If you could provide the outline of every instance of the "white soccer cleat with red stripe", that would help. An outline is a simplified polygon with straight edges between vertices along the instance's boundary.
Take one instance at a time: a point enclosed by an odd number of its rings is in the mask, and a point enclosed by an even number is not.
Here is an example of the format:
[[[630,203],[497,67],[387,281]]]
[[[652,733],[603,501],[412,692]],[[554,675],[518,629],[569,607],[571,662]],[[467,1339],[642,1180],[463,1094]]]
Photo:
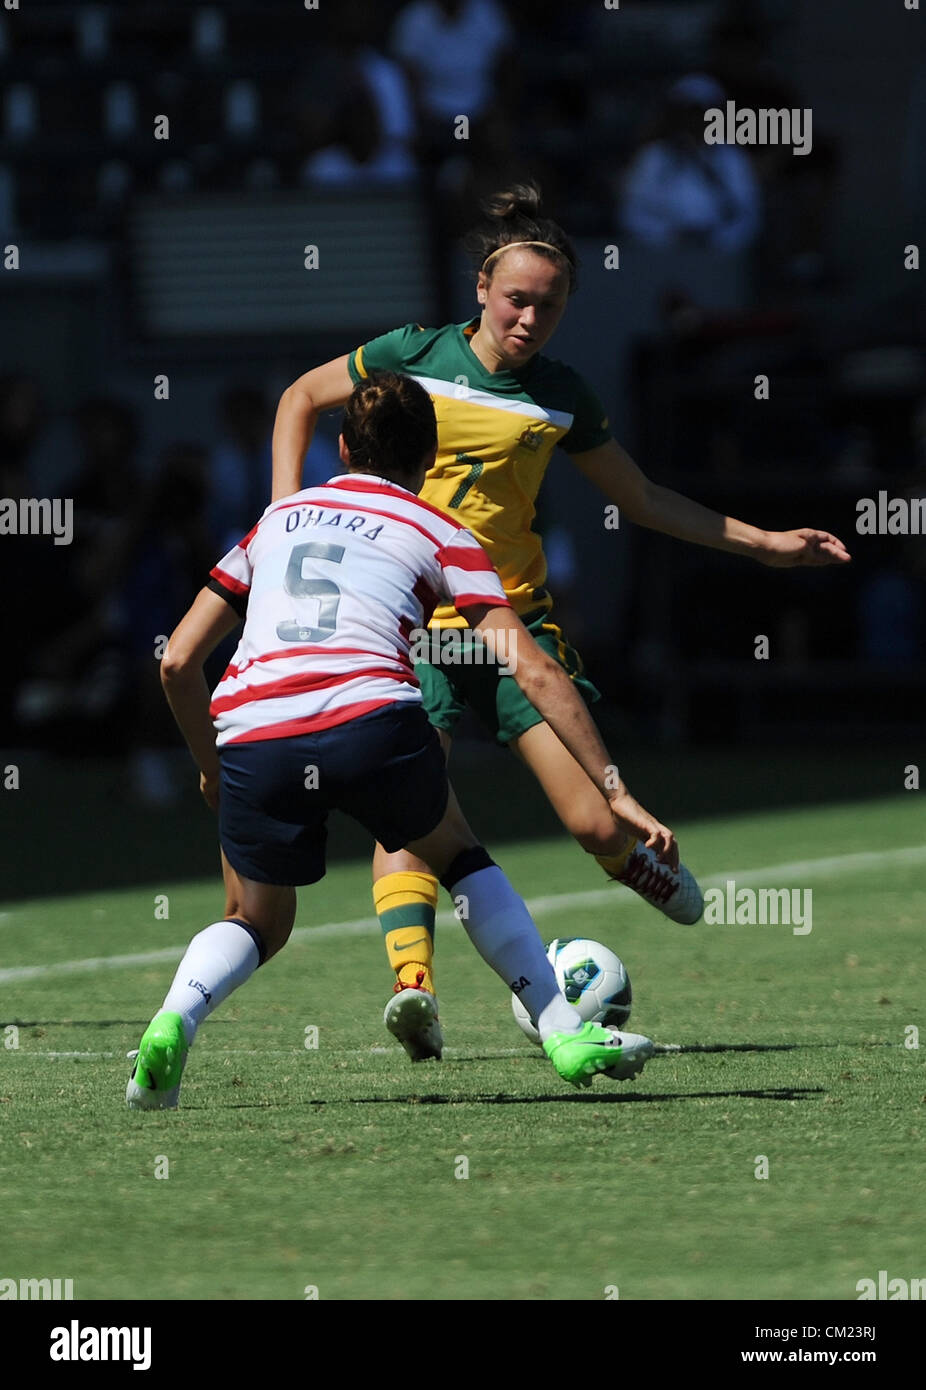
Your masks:
[[[648,903],[677,923],[689,925],[698,921],[703,911],[703,895],[695,878],[682,863],[677,871],[660,862],[655,852],[638,842],[621,872],[614,876],[616,881],[632,889]]]

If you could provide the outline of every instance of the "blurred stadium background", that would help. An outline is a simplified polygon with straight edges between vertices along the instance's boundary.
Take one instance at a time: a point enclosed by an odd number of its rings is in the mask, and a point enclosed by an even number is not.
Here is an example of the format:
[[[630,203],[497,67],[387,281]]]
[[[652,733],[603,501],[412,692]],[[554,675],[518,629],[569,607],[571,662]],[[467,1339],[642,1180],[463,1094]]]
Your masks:
[[[474,312],[473,278],[459,244],[485,194],[527,175],[541,182],[547,210],[577,241],[580,285],[549,351],[582,371],[601,394],[619,438],[654,479],[763,527],[820,526],[841,535],[856,558],[846,570],[777,572],[604,521],[604,500],[560,457],[546,481],[537,523],[546,540],[557,616],[609,700],[603,723],[630,782],[665,820],[762,804],[897,793],[922,747],[925,542],[921,537],[856,535],[857,498],[922,495],[926,481],[926,320],[921,272],[904,269],[904,246],[922,242],[926,207],[926,15],[878,0],[622,0],[619,9],[562,0],[346,0],[197,3],[33,3],[0,12],[0,226],[4,256],[0,350],[0,496],[74,498],[74,544],[55,548],[46,537],[0,536],[1,762],[20,768],[19,788],[0,792],[8,897],[214,869],[214,825],[196,805],[191,770],[160,694],[154,653],[229,540],[246,531],[269,497],[270,435],[278,394],[301,372],[403,322],[463,321]],[[648,153],[679,134],[697,73],[740,106],[813,109],[813,150],[804,157],[770,146],[741,152],[746,191],[733,218],[722,179],[700,231],[677,237],[687,195],[684,173],[664,188],[664,225],[646,227],[633,208]],[[553,817],[509,764],[505,806],[480,771],[496,755],[473,724],[455,756],[455,777],[484,837],[550,832]],[[307,460],[307,480],[335,473],[336,414],[323,422]],[[755,374],[770,375],[770,400],[754,400]],[[754,660],[755,635],[769,636],[771,660]],[[454,138],[454,115],[469,115],[469,139]],[[305,247],[318,247],[318,270],[304,268]],[[605,269],[606,247],[619,247],[619,269]],[[348,830],[334,844],[365,852]]]

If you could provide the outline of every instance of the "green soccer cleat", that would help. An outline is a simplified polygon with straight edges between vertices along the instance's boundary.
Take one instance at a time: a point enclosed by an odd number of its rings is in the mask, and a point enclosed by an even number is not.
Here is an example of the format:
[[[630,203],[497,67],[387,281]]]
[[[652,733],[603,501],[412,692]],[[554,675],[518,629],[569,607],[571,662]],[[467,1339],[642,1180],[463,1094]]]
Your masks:
[[[169,1109],[177,1107],[181,1080],[189,1049],[186,1042],[180,1014],[173,1012],[166,1012],[154,1018],[142,1038],[133,1071],[126,1088],[126,1103],[129,1108],[142,1109]]]
[[[575,1086],[588,1087],[596,1073],[603,1072],[615,1079],[626,1079],[639,1073],[647,1059],[653,1055],[654,1045],[651,1040],[643,1036],[605,1027],[588,1021],[577,1033],[556,1032],[543,1043],[543,1048],[561,1077]]]

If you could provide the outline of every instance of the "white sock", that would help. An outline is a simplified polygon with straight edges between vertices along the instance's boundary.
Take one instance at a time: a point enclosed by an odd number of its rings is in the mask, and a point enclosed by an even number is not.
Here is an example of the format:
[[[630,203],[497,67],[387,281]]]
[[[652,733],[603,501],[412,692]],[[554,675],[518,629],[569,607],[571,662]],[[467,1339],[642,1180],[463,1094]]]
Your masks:
[[[518,995],[537,1027],[542,1041],[556,1031],[575,1032],[582,1027],[581,1016],[560,991],[553,969],[546,956],[541,939],[524,903],[499,867],[494,865],[469,874],[452,885],[454,899],[464,896],[467,901],[463,925],[479,954]]]
[[[557,994],[541,1011],[535,1023],[542,1042],[556,1032],[579,1032],[583,1025],[583,1021],[578,1009],[567,1001],[557,985]]]
[[[226,920],[215,923],[205,928],[192,939],[177,971],[170,989],[158,1014],[168,1011],[180,1013],[187,1045],[192,1045],[199,1024],[239,986],[247,980],[259,964],[259,952],[253,936],[238,923]]]

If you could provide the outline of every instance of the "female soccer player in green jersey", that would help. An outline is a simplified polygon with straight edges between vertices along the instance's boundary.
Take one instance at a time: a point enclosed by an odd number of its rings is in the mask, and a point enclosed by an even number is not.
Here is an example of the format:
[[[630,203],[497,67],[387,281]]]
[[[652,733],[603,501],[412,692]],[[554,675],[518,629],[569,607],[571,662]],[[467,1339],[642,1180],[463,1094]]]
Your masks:
[[[562,665],[590,702],[599,698],[577,655],[552,621],[541,538],[531,530],[535,500],[552,452],[557,444],[628,520],[666,534],[782,567],[846,563],[850,557],[838,537],[810,528],[772,533],[715,512],[650,480],[612,437],[604,411],[594,392],[574,370],[542,355],[576,286],[576,255],[560,225],[541,215],[537,186],[519,185],[486,201],[485,219],[467,239],[477,269],[476,294],[481,314],[467,323],[427,329],[411,323],[307,372],[282,393],[273,436],[273,497],[299,490],[304,458],[320,413],[344,403],[355,383],[377,368],[407,373],[420,382],[432,396],[438,423],[438,453],[420,496],[466,525],[487,549],[516,612],[540,644]],[[609,877],[626,884],[677,922],[695,922],[702,910],[700,889],[682,864],[676,873],[616,827],[604,799],[547,724],[498,667],[468,661],[463,633],[455,665],[417,665],[426,710],[448,754],[453,727],[469,704],[503,743],[509,744],[532,770],[564,825]],[[433,923],[439,885],[427,865],[408,853],[388,854],[378,845],[374,859],[374,900],[398,983],[386,1011],[386,1025],[395,1033],[410,990],[433,990]],[[434,1029],[420,1045],[401,1037],[412,1060],[441,1055]],[[431,626],[463,629],[463,619],[451,608],[435,608]]]

